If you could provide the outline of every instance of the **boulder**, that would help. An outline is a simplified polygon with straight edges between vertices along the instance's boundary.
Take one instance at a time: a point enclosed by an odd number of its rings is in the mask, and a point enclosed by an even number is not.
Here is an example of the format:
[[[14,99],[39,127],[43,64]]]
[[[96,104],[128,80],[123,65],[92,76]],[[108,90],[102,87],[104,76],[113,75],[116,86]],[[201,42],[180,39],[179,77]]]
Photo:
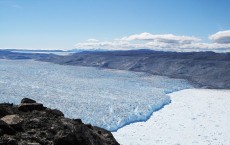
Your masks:
[[[43,106],[43,104],[37,103],[21,103],[18,108],[19,111],[27,112],[28,111],[39,110],[40,111],[45,109]]]
[[[29,98],[23,98],[21,101],[21,103],[36,103],[36,101]]]

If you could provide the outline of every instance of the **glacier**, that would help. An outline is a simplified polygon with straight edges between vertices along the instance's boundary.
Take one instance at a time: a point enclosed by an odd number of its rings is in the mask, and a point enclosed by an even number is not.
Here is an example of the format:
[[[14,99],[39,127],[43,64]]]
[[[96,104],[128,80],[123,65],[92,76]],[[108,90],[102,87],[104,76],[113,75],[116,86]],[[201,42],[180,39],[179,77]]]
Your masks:
[[[176,91],[193,87],[186,80],[180,79],[176,79],[160,76],[156,76],[141,72],[133,72],[120,70],[104,69],[90,67],[59,65],[46,62],[40,62],[32,60],[10,60],[0,59],[0,102],[8,102],[18,104],[22,98],[27,97],[32,98],[50,108],[56,108],[64,112],[65,116],[71,118],[81,118],[84,123],[89,123],[95,126],[101,127],[111,131],[115,131],[120,128],[128,124],[139,121],[145,121],[150,117],[152,113],[170,102],[170,97],[166,94]]]

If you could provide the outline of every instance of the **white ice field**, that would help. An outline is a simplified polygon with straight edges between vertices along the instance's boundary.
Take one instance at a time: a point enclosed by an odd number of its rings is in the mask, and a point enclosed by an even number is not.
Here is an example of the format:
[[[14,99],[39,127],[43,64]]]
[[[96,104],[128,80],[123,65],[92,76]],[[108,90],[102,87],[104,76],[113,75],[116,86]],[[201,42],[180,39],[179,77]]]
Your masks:
[[[200,89],[186,89],[180,91],[169,94],[171,98],[171,103],[167,105],[159,111],[153,113],[149,120],[145,122],[139,122],[128,125],[124,127],[113,133],[114,136],[121,145],[230,145],[230,90],[222,90]]]
[[[48,107],[59,109],[64,112],[65,116],[71,118],[81,118],[83,122],[88,123],[113,131],[133,122],[141,121],[145,121],[151,116],[152,112],[162,108],[162,106],[170,102],[170,98],[165,94],[172,92],[192,87],[189,83],[184,80],[150,75],[143,73],[104,69],[100,69],[88,67],[68,66],[30,60],[8,60],[0,59],[0,102],[8,102],[18,104],[22,98],[27,97],[34,99]]]

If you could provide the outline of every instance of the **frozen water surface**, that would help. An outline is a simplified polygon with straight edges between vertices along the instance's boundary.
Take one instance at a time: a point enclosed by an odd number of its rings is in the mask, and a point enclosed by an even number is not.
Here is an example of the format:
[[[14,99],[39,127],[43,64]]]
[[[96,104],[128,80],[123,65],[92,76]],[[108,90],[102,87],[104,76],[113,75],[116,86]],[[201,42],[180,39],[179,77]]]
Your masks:
[[[114,136],[119,143],[123,145],[230,145],[230,90],[222,90],[200,89],[186,89],[168,94],[173,102],[166,106],[162,109],[156,112],[145,122],[139,122],[128,125],[120,129],[116,132],[112,132]]]
[[[127,124],[138,121],[143,121],[148,119],[152,112],[158,110],[164,105],[170,103],[170,98],[165,94],[167,93],[183,89],[192,87],[187,81],[179,79],[175,79],[159,76],[155,76],[143,73],[117,70],[103,69],[99,69],[90,67],[68,66],[30,60],[6,60],[0,59],[0,102],[10,102],[18,104],[22,98],[27,97],[34,99],[48,107],[53,108],[57,108],[64,112],[65,116],[71,118],[81,118],[83,122],[88,123],[113,131]]]

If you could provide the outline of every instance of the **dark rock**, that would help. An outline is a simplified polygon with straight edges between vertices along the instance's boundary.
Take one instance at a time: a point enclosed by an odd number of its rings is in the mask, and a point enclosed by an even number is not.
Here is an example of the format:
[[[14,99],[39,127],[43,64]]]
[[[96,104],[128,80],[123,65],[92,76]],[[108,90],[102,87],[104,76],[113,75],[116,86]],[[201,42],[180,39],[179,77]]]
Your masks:
[[[25,141],[21,141],[19,145],[27,145],[29,144]]]
[[[11,113],[11,111],[7,108],[9,107],[3,107],[6,105],[1,106],[3,105],[0,105],[0,117],[7,116],[5,115],[10,115]]]
[[[47,109],[47,112],[52,114],[56,116],[60,116],[64,117],[64,115],[60,110],[54,109]]]
[[[54,145],[76,145],[80,144],[79,145],[87,141],[85,141],[82,139],[78,139],[74,133],[72,132],[59,131],[56,135],[54,139]]]
[[[18,144],[17,140],[13,139],[10,139],[7,143],[7,145],[18,145]]]
[[[7,145],[7,141],[3,140],[4,141],[0,140],[0,145]]]
[[[37,103],[23,103],[19,105],[18,110],[26,112],[28,111],[39,110],[39,111],[44,110],[43,104]]]
[[[4,133],[4,132],[0,127],[0,135],[1,137]]]
[[[4,116],[4,117],[0,119],[2,120],[7,123],[7,124],[13,128],[18,131],[22,131],[23,130],[21,126],[23,121],[23,119],[17,115],[6,115],[8,116]]]
[[[83,123],[81,119],[72,119],[75,121],[81,124],[82,123]]]
[[[15,145],[73,145],[119,145],[113,137],[109,131],[90,125],[90,124],[86,125],[82,123],[81,119],[72,119],[64,118],[62,112],[56,109],[53,110],[48,108],[45,109],[42,104],[36,103],[23,103],[18,106],[0,106],[3,107],[2,110],[6,110],[12,115],[6,115],[0,119],[0,145],[6,145],[10,144]],[[15,126],[21,127],[23,129],[19,131]]]
[[[0,106],[13,106],[13,103],[0,103]]]
[[[2,120],[0,120],[0,129],[2,129],[6,135],[7,134],[12,135],[16,133],[16,131],[5,122]]]
[[[36,134],[36,130],[29,130],[31,131],[27,131],[27,134],[34,135],[32,134]]]
[[[86,125],[89,129],[93,129],[91,124],[86,124]]]
[[[36,103],[36,101],[29,98],[23,98],[21,101],[21,103]]]
[[[98,134],[102,134],[102,133],[99,129]]]

